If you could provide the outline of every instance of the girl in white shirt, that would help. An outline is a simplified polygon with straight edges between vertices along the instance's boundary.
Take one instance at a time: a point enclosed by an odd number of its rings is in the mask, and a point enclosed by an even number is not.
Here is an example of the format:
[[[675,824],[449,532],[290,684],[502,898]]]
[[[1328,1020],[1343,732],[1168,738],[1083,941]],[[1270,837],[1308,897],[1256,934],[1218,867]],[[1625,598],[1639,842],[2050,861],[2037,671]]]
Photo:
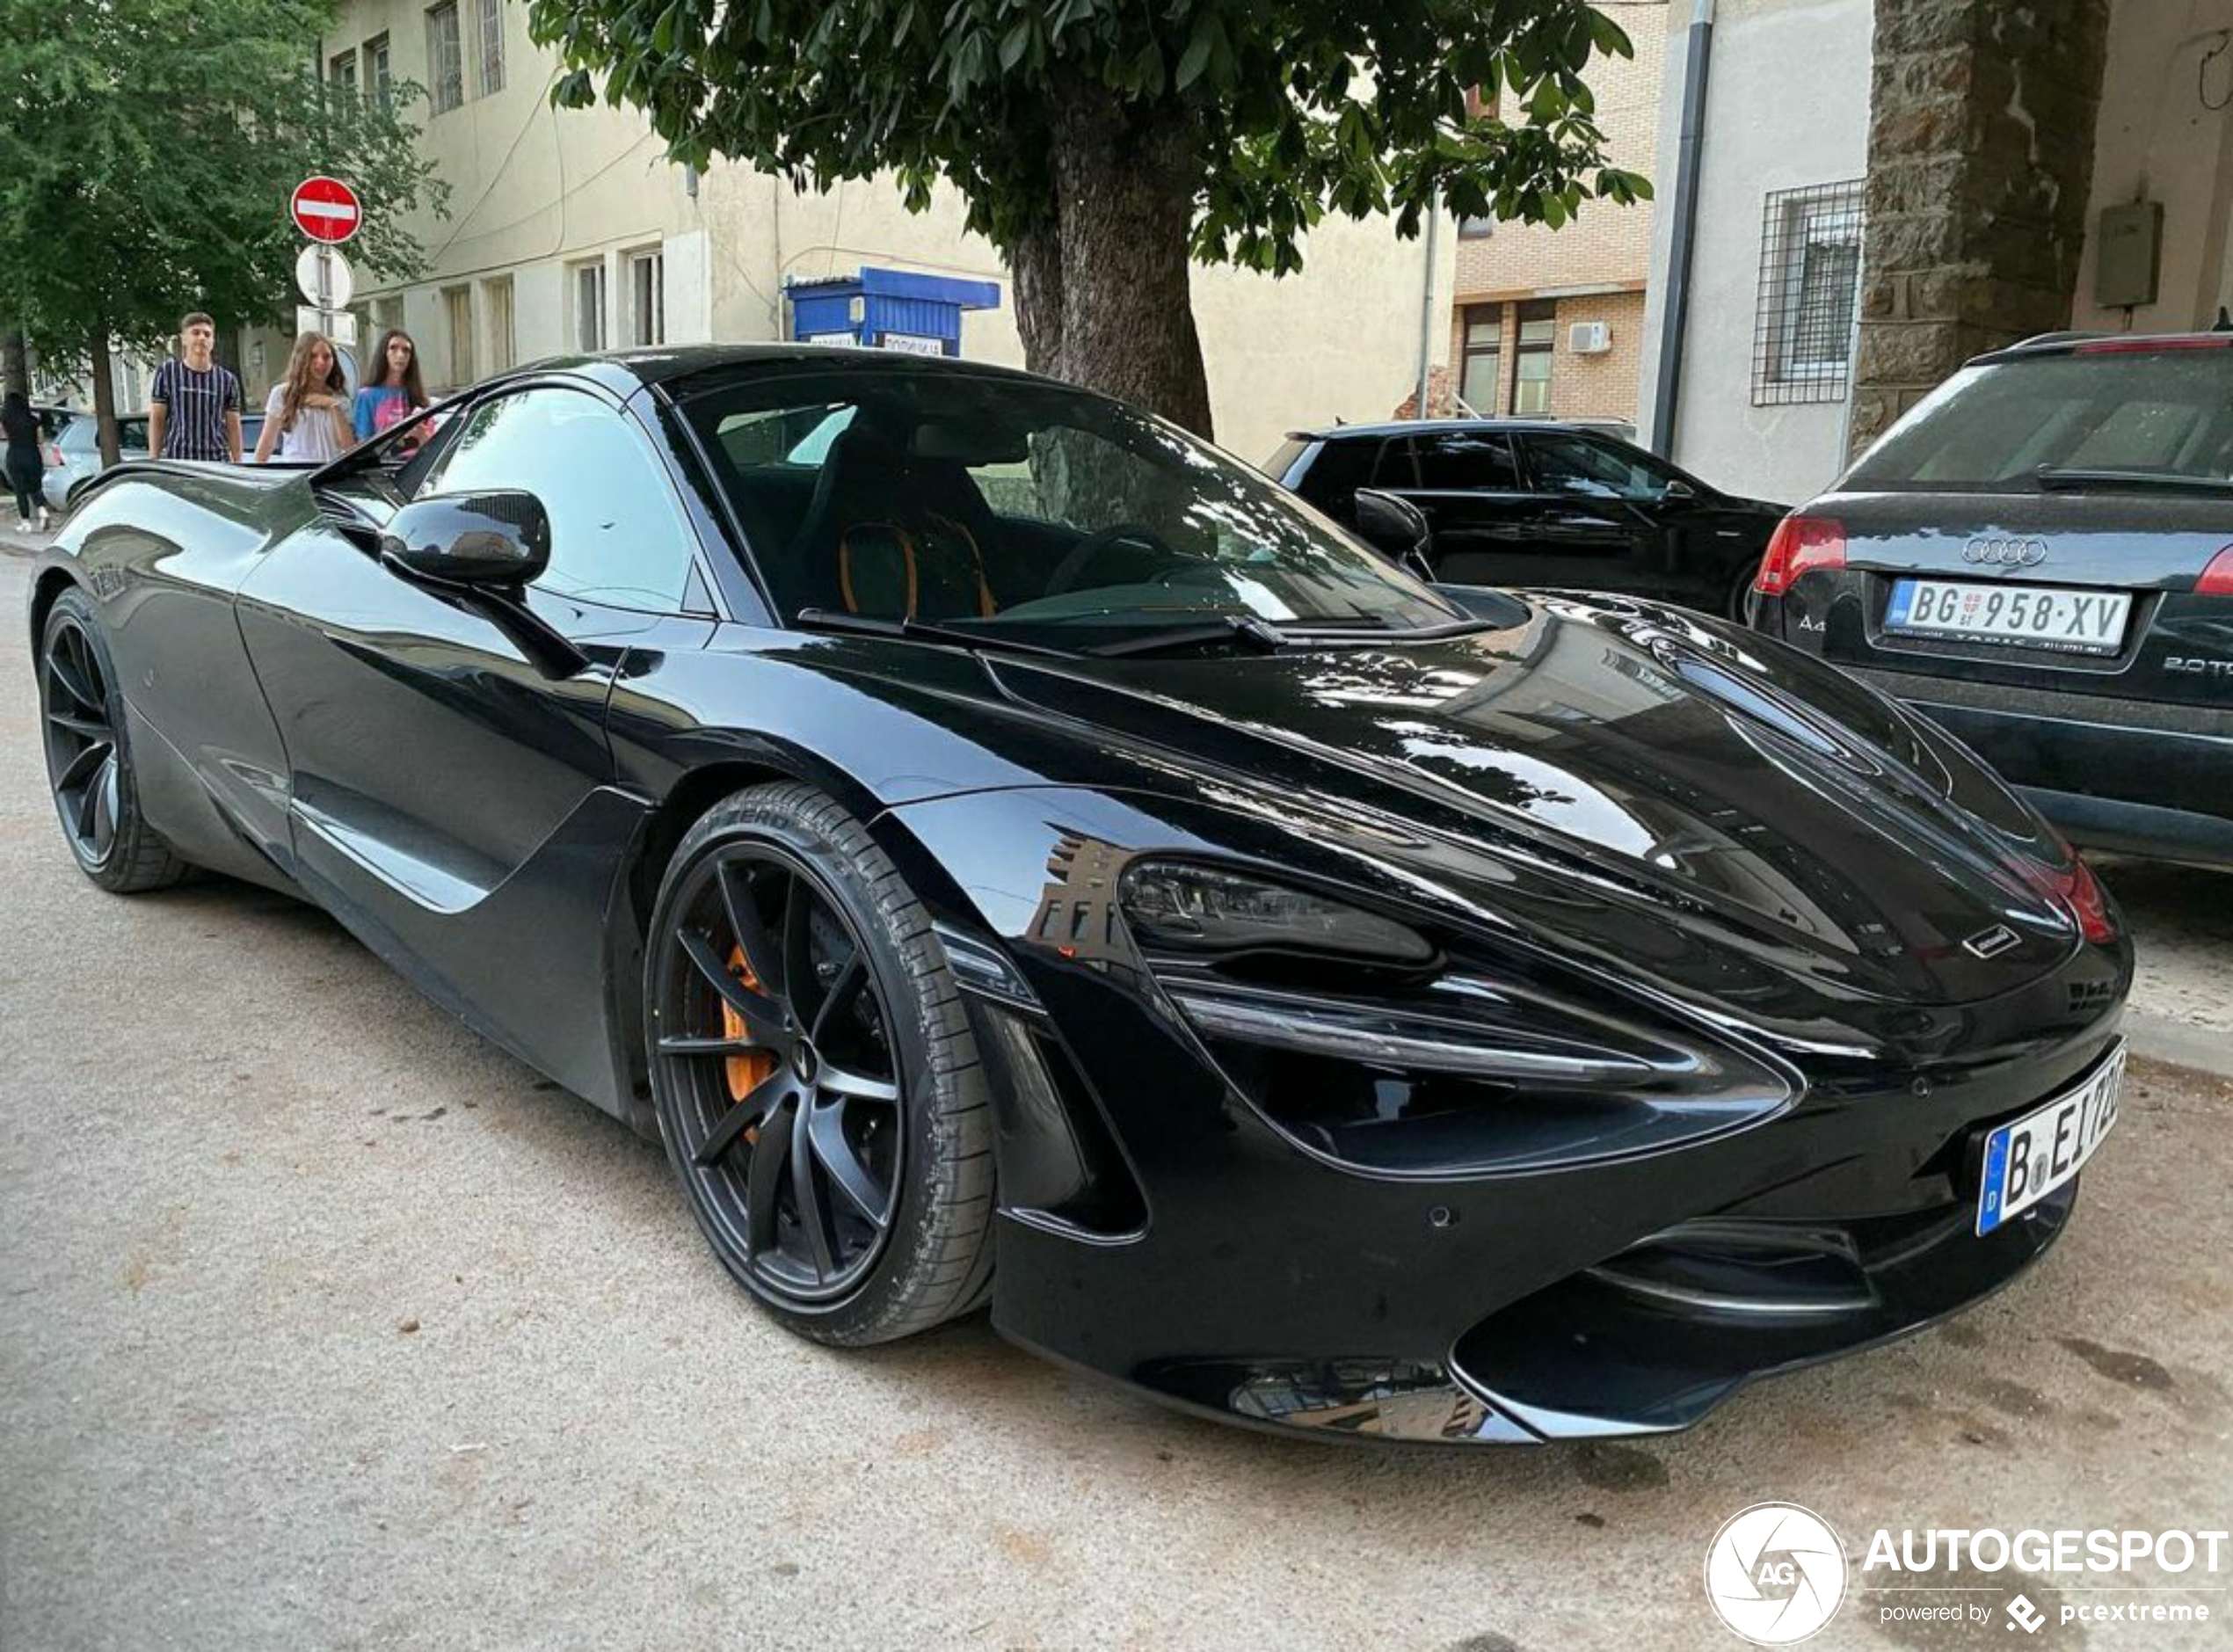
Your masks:
[[[332,460],[353,444],[345,379],[331,341],[320,333],[307,331],[295,340],[283,379],[271,391],[266,402],[266,416],[253,459],[259,464],[270,461],[275,448],[280,460],[324,462]]]

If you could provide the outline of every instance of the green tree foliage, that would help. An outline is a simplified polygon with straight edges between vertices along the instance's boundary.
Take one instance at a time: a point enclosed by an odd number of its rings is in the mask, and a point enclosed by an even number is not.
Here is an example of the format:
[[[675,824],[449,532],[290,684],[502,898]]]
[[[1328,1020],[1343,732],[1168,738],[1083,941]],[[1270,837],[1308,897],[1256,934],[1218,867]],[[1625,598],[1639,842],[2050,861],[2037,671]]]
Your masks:
[[[0,0],[0,316],[22,325],[46,361],[83,365],[93,372],[105,452],[115,452],[106,375],[109,341],[160,349],[186,309],[205,309],[224,323],[262,323],[291,312],[299,235],[286,216],[291,190],[305,175],[325,171],[349,180],[366,204],[365,228],[347,249],[351,261],[379,278],[415,275],[423,254],[399,221],[422,203],[440,210],[445,190],[420,159],[403,111],[416,89],[400,85],[388,100],[355,98],[321,84],[316,70],[321,33],[332,21],[328,0]]]
[[[1644,178],[1608,164],[1583,70],[1594,54],[1629,54],[1624,32],[1581,0],[529,0],[536,39],[560,47],[569,69],[553,92],[562,106],[606,99],[643,108],[676,159],[700,166],[724,155],[810,188],[891,171],[918,209],[942,178],[966,199],[971,226],[998,245],[1015,272],[1020,325],[1030,366],[1132,397],[1206,432],[1208,395],[1188,300],[1189,256],[1284,274],[1301,268],[1306,232],[1327,214],[1393,213],[1400,233],[1415,234],[1437,199],[1454,213],[1562,224],[1592,198],[1629,202],[1649,193]]]

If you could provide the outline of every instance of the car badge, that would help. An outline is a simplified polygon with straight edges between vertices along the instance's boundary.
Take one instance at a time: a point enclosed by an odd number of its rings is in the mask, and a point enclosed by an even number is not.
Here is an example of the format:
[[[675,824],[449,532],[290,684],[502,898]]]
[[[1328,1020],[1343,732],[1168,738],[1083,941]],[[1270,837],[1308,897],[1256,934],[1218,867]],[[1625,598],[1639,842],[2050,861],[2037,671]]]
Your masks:
[[[2035,566],[2045,560],[2048,553],[2046,542],[2035,537],[2005,537],[1981,535],[1970,538],[1964,546],[1962,554],[1965,560],[1974,564],[2013,568]]]
[[[1989,959],[2020,943],[2020,936],[2005,924],[1997,924],[1968,938],[1961,943],[1964,949],[1981,959]]]

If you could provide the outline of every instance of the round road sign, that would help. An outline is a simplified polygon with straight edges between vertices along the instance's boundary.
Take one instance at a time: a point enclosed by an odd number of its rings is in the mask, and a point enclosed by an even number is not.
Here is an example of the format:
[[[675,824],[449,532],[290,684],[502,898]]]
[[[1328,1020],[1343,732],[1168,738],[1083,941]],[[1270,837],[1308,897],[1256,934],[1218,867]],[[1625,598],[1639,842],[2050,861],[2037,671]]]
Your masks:
[[[309,178],[296,187],[290,202],[290,215],[302,233],[314,241],[332,244],[345,242],[356,234],[361,219],[360,203],[353,189],[338,180],[321,175]]]

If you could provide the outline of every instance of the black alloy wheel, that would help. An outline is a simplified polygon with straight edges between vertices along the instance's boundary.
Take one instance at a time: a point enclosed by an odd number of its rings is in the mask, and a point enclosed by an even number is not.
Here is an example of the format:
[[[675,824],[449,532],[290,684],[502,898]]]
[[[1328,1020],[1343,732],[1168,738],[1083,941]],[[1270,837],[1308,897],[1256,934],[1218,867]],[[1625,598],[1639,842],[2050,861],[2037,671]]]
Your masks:
[[[862,1343],[906,1334],[974,1305],[989,1270],[989,1115],[959,999],[916,908],[863,832],[829,799],[804,787],[779,785],[739,794],[701,821],[677,853],[655,917],[646,1004],[656,1103],[673,1164],[705,1233],[729,1270],[792,1327],[822,1341]]]
[[[123,731],[121,702],[114,690],[113,668],[91,604],[74,589],[58,597],[47,617],[40,647],[40,688],[42,731],[51,790],[66,839],[82,870],[98,884],[115,892],[133,892],[175,883],[187,868],[141,816]]]

